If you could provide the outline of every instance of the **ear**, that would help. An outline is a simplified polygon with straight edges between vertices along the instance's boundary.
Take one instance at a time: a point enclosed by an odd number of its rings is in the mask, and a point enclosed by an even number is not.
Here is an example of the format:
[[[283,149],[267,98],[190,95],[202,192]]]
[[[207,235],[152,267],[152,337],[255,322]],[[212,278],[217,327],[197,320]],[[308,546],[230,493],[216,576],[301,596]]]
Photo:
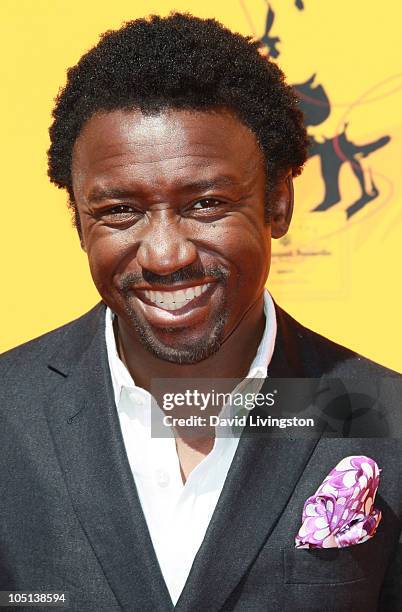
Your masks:
[[[294,194],[292,178],[291,174],[289,174],[281,179],[276,190],[271,218],[271,236],[276,239],[283,237],[288,231],[293,212],[294,198]]]

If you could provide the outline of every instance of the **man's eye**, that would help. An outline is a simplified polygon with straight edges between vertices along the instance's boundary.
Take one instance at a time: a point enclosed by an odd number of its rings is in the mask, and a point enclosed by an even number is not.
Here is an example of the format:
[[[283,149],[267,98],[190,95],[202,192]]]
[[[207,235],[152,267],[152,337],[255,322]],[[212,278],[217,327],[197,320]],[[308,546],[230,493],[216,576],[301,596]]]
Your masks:
[[[127,205],[118,205],[111,208],[106,211],[106,215],[116,215],[127,214],[132,214],[135,212],[133,208]]]
[[[100,218],[102,218],[103,222],[110,225],[124,225],[124,226],[128,223],[132,224],[138,220],[140,214],[138,210],[129,205],[120,204],[108,208],[102,211],[99,215]]]
[[[210,208],[215,208],[222,204],[222,202],[218,200],[212,198],[208,198],[206,199],[200,200],[193,205],[192,208],[194,210],[204,210]]]

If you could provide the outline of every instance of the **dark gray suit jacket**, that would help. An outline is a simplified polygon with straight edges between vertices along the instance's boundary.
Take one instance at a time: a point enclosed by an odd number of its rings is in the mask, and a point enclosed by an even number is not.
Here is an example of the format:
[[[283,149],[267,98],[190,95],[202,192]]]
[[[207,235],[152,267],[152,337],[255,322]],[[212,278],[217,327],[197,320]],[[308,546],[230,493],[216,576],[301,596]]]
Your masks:
[[[304,328],[277,306],[278,336],[269,372],[272,377],[331,377],[338,381],[348,378],[349,392],[324,404],[322,435],[312,438],[242,436],[217,506],[183,592],[175,608],[179,612],[341,611],[360,612],[402,610],[402,556],[400,539],[402,510],[402,452],[399,434],[400,379],[394,377],[379,403],[377,391],[382,378],[394,374]],[[155,555],[127,459],[114,400],[104,336],[104,304],[100,304],[80,319],[11,351],[0,357],[0,590],[68,592],[68,610],[79,612],[165,612],[174,609]],[[313,494],[328,472],[346,455],[366,454],[376,460],[382,471],[376,504],[384,514],[376,535],[367,542],[344,549],[296,550],[294,544],[305,499]],[[341,435],[355,435],[350,427],[350,414],[373,414],[376,420],[361,437],[340,437],[333,416],[341,423]]]

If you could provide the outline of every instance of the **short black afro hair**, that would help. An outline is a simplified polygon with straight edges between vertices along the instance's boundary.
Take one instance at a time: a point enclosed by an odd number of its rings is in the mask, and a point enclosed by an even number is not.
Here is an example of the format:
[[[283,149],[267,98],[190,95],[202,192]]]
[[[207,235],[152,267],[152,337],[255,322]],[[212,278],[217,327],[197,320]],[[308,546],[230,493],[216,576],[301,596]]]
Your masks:
[[[261,43],[231,32],[214,19],[202,19],[186,14],[176,13],[164,18],[156,15],[126,23],[118,30],[105,32],[97,45],[85,54],[76,65],[68,70],[66,86],[59,93],[53,113],[53,123],[49,130],[51,143],[48,153],[48,173],[52,182],[68,191],[71,207],[76,213],[72,186],[71,163],[73,146],[85,122],[96,112],[138,108],[145,113],[154,113],[168,108],[202,110],[225,108],[232,110],[255,134],[265,156],[268,193],[272,191],[281,173],[291,171],[294,177],[299,174],[306,159],[308,142],[302,116],[294,91],[285,83],[282,71],[261,53]]]

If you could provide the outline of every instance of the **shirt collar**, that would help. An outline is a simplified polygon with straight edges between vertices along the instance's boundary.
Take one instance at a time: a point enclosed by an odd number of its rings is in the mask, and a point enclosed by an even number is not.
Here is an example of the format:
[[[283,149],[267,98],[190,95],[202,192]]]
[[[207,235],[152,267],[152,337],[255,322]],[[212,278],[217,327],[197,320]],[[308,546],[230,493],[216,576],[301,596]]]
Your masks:
[[[246,378],[264,378],[267,376],[268,368],[274,350],[277,328],[276,313],[272,298],[266,288],[264,291],[264,310],[266,321],[264,333]],[[113,328],[113,320],[115,315],[108,306],[106,309],[105,328],[105,334],[109,366],[111,375],[116,406],[118,405],[120,398],[122,387],[137,388],[132,377],[118,355]]]

